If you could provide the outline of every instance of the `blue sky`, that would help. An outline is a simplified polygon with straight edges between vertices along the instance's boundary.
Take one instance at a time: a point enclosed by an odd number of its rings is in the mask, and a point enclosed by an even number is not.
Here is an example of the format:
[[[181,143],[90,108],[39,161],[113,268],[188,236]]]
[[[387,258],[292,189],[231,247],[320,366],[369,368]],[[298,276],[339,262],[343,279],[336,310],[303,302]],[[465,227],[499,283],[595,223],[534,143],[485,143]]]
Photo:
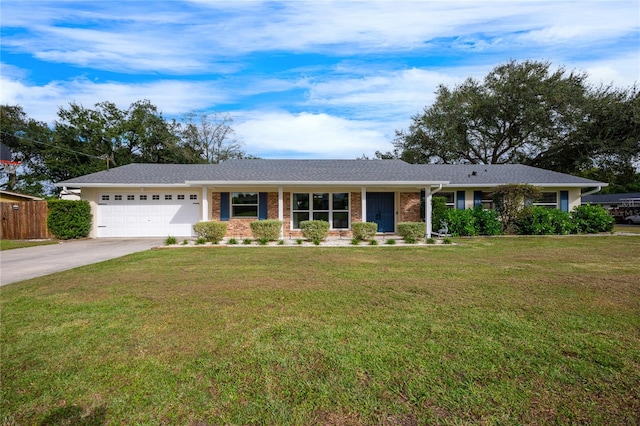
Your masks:
[[[87,107],[108,100],[125,109],[136,100],[149,99],[169,118],[179,118],[190,111],[228,113],[246,152],[265,158],[353,158],[391,149],[395,131],[409,127],[411,117],[433,102],[438,84],[454,87],[468,77],[482,79],[493,67],[511,60],[544,60],[556,67],[587,72],[591,83],[628,87],[640,82],[640,1],[310,1],[270,2],[248,1],[27,1],[1,0],[0,103],[21,105],[30,117],[53,124],[58,109],[74,101]]]

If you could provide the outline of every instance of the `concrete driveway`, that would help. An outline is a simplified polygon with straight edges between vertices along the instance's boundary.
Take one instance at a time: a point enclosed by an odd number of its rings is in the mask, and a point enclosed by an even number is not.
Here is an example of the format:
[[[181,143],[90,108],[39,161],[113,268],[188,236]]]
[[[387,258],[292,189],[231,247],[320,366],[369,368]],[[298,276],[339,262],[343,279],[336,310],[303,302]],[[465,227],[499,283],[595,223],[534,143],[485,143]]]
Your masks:
[[[0,285],[3,285],[77,267],[123,256],[128,254],[147,250],[153,247],[163,245],[164,241],[162,238],[102,238],[97,239],[71,240],[52,245],[39,246],[0,251]]]

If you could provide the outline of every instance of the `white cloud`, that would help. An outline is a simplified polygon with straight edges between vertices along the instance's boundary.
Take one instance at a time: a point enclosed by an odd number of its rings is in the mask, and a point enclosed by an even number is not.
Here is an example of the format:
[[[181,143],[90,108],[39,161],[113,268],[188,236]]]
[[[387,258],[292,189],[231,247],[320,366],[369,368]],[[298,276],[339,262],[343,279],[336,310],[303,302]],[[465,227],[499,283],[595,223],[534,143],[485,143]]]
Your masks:
[[[54,81],[41,86],[28,84],[14,79],[7,78],[3,75],[0,79],[0,103],[12,105],[16,104],[21,105],[27,114],[32,118],[49,123],[53,122],[57,116],[58,107],[67,107],[71,101],[90,107],[100,102],[109,101],[114,103],[121,108],[127,108],[130,104],[139,100],[148,99],[166,115],[181,115],[192,110],[205,109],[218,103],[222,103],[228,100],[227,96],[212,84],[208,82],[200,82],[161,80],[148,83],[132,84],[113,82],[97,83],[81,78],[70,81]]]
[[[248,153],[264,158],[316,158],[353,159],[365,154],[371,156],[377,150],[389,150],[391,146],[382,129],[371,122],[356,121],[323,114],[251,111],[245,113],[234,122],[234,129],[245,144],[245,149]],[[384,123],[377,125],[383,127]]]

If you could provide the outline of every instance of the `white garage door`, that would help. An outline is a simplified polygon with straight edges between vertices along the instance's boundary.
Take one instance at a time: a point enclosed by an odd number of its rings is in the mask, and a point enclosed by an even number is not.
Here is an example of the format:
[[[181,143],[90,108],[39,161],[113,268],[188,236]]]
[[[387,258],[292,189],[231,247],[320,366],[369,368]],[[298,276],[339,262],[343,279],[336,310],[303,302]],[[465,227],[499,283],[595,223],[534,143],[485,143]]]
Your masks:
[[[111,192],[98,194],[97,221],[97,237],[140,237],[193,236],[192,226],[200,220],[200,201],[197,193],[189,192],[156,192],[149,191],[144,193]]]

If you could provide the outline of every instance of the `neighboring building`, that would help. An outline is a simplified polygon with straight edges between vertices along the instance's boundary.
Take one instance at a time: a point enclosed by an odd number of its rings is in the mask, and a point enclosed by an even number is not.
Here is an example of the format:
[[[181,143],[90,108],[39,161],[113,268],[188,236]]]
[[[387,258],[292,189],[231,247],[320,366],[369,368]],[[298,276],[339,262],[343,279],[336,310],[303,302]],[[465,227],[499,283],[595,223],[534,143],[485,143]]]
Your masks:
[[[192,225],[198,221],[219,220],[228,222],[227,236],[250,236],[250,222],[261,219],[277,219],[283,221],[283,236],[300,236],[300,222],[311,219],[330,221],[332,234],[350,234],[351,223],[365,221],[377,223],[379,232],[395,233],[398,222],[427,220],[427,234],[431,235],[431,197],[435,194],[445,197],[450,207],[464,209],[479,205],[492,208],[490,193],[497,186],[511,183],[536,185],[542,190],[542,198],[535,203],[567,211],[580,204],[583,191],[595,192],[608,184],[569,175],[522,165],[414,165],[398,160],[231,160],[218,165],[132,164],[60,182],[57,186],[81,189],[81,198],[90,202],[94,219],[91,237],[193,236]],[[421,218],[420,207],[421,194],[427,198],[425,218]]]
[[[599,205],[608,210],[611,216],[613,216],[617,223],[628,223],[631,215],[632,216],[640,215],[640,193],[624,193],[620,194],[613,194],[591,195],[585,196],[581,199],[583,204],[594,204]]]
[[[597,194],[585,196],[582,197],[582,204],[596,204],[601,206],[606,209],[623,208],[640,208],[640,193],[636,192],[637,193],[607,194]]]
[[[44,199],[42,198],[13,192],[4,190],[0,190],[0,202],[14,202],[37,201],[41,201]]]

